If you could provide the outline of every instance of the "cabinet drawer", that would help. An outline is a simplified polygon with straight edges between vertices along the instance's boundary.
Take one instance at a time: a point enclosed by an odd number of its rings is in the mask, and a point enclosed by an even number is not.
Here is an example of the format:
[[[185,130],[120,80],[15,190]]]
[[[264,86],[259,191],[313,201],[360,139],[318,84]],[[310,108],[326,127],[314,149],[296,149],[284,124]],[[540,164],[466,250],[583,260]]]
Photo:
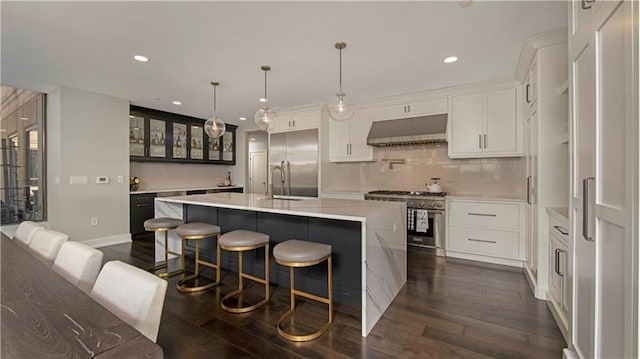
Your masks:
[[[519,235],[515,232],[507,232],[491,230],[450,226],[448,236],[448,249],[496,257],[512,259],[520,259],[519,252]]]
[[[519,215],[520,206],[516,204],[481,203],[479,202],[463,202],[451,201],[448,209],[449,223],[453,225],[510,230],[519,231]]]

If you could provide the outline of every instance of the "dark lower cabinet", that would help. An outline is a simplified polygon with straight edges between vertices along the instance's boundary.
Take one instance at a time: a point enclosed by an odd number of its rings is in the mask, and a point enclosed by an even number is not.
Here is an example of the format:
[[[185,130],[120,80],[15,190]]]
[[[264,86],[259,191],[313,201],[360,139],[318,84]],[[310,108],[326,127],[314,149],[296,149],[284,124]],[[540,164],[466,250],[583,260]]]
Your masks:
[[[148,219],[154,218],[155,216],[154,201],[157,196],[157,193],[149,193],[145,194],[130,194],[130,232],[133,240],[152,238],[154,237],[154,232],[145,231],[144,222]],[[224,192],[243,193],[243,187],[238,187],[236,188],[224,188],[205,190],[194,190],[186,191],[186,195]]]
[[[149,193],[147,194],[134,194],[130,195],[130,232],[133,239],[138,239],[152,237],[154,236],[153,232],[146,231],[144,227],[144,223],[146,220],[154,217],[154,200],[156,196],[156,193]]]

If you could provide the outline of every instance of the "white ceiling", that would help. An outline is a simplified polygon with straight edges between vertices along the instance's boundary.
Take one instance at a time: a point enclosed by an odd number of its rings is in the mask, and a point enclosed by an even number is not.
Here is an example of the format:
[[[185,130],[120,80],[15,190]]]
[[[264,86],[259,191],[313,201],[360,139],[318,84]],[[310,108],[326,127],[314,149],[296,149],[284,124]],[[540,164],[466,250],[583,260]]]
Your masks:
[[[241,124],[240,115],[252,119],[263,91],[263,74],[259,67],[265,63],[272,67],[269,77],[269,99],[272,106],[283,107],[332,101],[338,85],[338,51],[333,47],[336,41],[345,41],[348,45],[343,54],[344,89],[349,101],[355,102],[424,90],[494,79],[512,78],[523,41],[531,35],[564,27],[567,23],[567,4],[563,1],[506,1],[496,2],[474,1],[472,6],[462,9],[457,1],[439,2],[117,2],[4,2],[1,13],[1,84],[43,91],[63,85],[129,99],[134,104],[206,118],[212,114],[212,89],[208,82],[218,80],[218,112],[226,122]],[[135,53],[147,56],[152,60],[145,64],[132,60]],[[457,55],[461,60],[452,64],[443,63],[443,57]],[[182,106],[171,105],[172,100],[182,101]]]

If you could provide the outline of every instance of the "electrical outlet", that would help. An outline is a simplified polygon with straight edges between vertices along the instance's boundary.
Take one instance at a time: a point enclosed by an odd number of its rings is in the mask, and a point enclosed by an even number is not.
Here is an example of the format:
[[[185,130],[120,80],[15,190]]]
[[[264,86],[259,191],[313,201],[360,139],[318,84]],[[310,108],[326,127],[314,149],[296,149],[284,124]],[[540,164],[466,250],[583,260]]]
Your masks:
[[[98,226],[98,218],[96,217],[92,217],[91,220],[91,225],[94,226]]]

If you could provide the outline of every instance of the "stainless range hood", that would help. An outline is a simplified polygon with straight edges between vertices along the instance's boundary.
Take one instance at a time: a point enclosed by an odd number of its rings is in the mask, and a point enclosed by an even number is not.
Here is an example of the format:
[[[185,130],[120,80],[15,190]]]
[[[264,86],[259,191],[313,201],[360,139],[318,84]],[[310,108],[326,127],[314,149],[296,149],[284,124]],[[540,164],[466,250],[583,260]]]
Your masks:
[[[367,144],[373,146],[389,146],[418,144],[439,143],[446,143],[447,114],[433,115],[411,118],[381,121],[373,122],[367,138]]]

